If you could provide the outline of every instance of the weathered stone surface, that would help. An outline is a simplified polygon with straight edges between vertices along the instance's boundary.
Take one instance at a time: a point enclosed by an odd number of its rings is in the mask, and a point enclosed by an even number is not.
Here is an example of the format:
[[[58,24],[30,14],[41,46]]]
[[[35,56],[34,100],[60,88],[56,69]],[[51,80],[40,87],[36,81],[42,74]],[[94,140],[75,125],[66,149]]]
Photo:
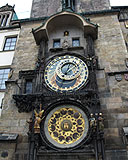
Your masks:
[[[62,11],[62,1],[58,0],[33,0],[31,13],[31,17],[38,18],[36,17],[41,17],[50,16],[58,12]],[[108,0],[92,0],[94,1],[88,0],[80,0],[76,3],[75,7],[75,11],[78,12],[86,12],[91,11],[102,10],[109,9],[110,5]]]
[[[124,58],[128,58],[128,56],[121,29],[118,20],[117,15],[113,14],[108,14],[104,15],[100,14],[102,15],[89,16],[92,22],[97,23],[101,26],[98,29],[98,38],[95,42],[95,51],[98,58],[99,69],[97,72],[97,78],[99,94],[100,101],[105,120],[105,138],[107,149],[119,148],[123,146],[121,137],[120,132],[121,128],[128,125],[128,81],[126,81],[122,73],[122,81],[117,82],[114,75],[109,76],[108,72],[112,72],[123,71],[126,69]],[[27,149],[27,140],[28,124],[25,122],[31,117],[31,113],[19,113],[17,108],[11,95],[18,93],[16,84],[11,83],[7,85],[7,90],[5,95],[2,113],[0,120],[0,132],[19,133],[20,135],[18,142],[18,150],[23,149]],[[24,70],[31,70],[35,69],[35,65],[37,58],[38,54],[39,46],[36,45],[34,38],[32,34],[32,28],[38,28],[42,23],[42,21],[35,22],[28,22],[22,23],[21,31],[19,36],[14,59],[12,67],[14,70],[11,80],[17,80],[19,75],[19,71]],[[44,16],[48,16],[57,12],[61,10],[61,3],[57,0],[55,3],[55,0],[49,1],[34,0],[32,11],[32,17]],[[76,7],[77,11],[80,12],[91,10],[108,9],[108,2],[103,0],[102,1],[96,0],[91,5],[89,1],[81,0]],[[48,43],[49,50],[53,44],[53,39],[59,37],[64,39],[63,35],[64,29],[60,30],[58,34],[53,33],[50,38]],[[82,41],[81,43],[84,49],[86,43],[80,29],[76,29],[76,33],[73,29],[73,34],[69,38],[71,44],[72,41],[71,37],[80,36]],[[120,153],[120,157],[115,155],[118,153],[116,152],[111,154],[105,153],[108,155],[107,160],[114,160],[116,157],[116,160],[124,160],[126,157]],[[1,143],[0,149],[0,153],[7,150],[11,157],[14,149],[13,145],[8,146],[4,145],[4,149]],[[17,160],[21,160],[24,158],[24,154],[18,154],[17,152],[15,159],[17,156]],[[74,52],[82,55],[84,50],[76,51]],[[52,56],[57,53],[52,52]],[[8,147],[10,147],[13,151],[10,151]],[[53,30],[57,32],[57,28]],[[70,25],[69,29],[73,28]],[[44,5],[42,10],[42,4]],[[53,7],[51,10],[51,5]],[[68,157],[69,159],[72,157]],[[85,158],[81,158],[81,160]],[[91,158],[87,159],[91,160]]]

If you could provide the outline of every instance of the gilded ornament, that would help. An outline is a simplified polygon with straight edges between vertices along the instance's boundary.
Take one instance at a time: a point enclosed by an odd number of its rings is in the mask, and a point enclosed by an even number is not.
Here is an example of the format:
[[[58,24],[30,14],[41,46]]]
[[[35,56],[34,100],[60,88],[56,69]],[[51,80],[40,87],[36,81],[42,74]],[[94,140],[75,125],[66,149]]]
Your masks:
[[[74,143],[74,142],[79,140],[83,135],[85,128],[85,122],[81,114],[76,110],[72,108],[62,108],[53,113],[53,114],[49,120],[48,125],[48,129],[49,133],[53,140],[61,144],[69,144]]]
[[[42,107],[42,105],[40,105],[40,109],[39,113],[35,110],[34,111],[35,116],[34,129],[34,133],[40,133],[40,124],[41,122],[44,118],[43,114],[44,112],[45,111],[41,109]]]

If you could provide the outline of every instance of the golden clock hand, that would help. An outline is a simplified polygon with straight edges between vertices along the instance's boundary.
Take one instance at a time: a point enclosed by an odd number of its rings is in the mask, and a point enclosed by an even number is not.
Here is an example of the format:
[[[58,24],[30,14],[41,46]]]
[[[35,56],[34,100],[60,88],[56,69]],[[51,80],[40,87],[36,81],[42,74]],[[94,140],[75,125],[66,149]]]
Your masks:
[[[72,68],[67,71],[67,73],[76,67],[77,66],[73,66]],[[76,64],[79,65],[79,64],[80,63]]]
[[[66,71],[64,74],[68,75],[67,74],[67,70],[68,72],[69,68],[70,64],[69,63]]]

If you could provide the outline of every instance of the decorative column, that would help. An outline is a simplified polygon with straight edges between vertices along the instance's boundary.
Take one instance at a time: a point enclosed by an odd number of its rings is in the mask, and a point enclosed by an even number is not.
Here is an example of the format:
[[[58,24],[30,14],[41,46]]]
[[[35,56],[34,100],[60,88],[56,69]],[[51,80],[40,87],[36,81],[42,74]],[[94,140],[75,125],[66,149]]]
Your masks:
[[[104,122],[103,115],[102,113],[94,113],[96,114],[91,113],[90,118],[91,116],[90,121],[90,126],[92,130],[92,135],[94,142],[95,154],[96,160],[99,160],[100,155],[101,155],[101,159],[104,160],[105,160],[105,156],[104,141],[104,127],[103,120]]]

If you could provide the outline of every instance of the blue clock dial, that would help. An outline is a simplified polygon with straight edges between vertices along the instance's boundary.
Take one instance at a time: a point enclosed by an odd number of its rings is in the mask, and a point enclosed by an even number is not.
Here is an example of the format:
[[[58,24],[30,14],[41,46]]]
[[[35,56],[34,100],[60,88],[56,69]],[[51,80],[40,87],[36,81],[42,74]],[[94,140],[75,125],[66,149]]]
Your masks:
[[[61,56],[56,58],[50,62],[47,66],[45,70],[44,77],[46,83],[48,87],[55,91],[62,92],[68,91],[71,92],[77,90],[83,86],[86,82],[88,78],[88,68],[84,61],[83,62],[80,58],[73,56],[67,55],[65,56]]]

